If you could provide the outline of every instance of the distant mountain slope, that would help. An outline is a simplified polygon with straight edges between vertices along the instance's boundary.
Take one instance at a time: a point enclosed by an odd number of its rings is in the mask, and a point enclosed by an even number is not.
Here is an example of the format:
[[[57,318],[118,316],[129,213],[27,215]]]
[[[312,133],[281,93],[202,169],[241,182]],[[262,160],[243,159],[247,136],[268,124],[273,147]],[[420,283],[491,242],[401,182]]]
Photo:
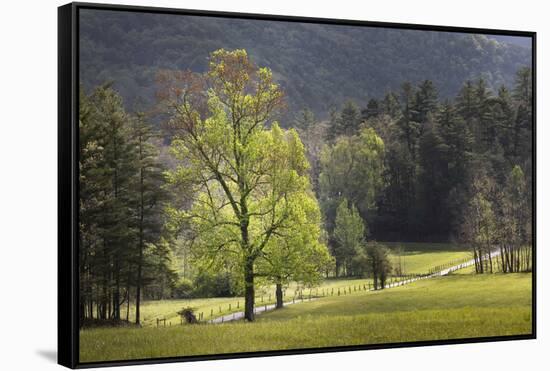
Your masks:
[[[523,37],[512,36],[496,35],[492,35],[488,37],[499,42],[504,43],[510,44],[517,45],[530,49],[532,46],[532,42],[531,38]]]
[[[320,115],[325,114],[329,106],[342,103],[345,99],[353,99],[362,104],[370,97],[379,97],[389,90],[396,89],[405,81],[417,82],[426,79],[433,80],[444,98],[454,96],[464,81],[482,76],[487,79],[490,86],[511,85],[516,71],[520,66],[531,64],[531,52],[529,48],[501,42],[483,35],[422,31],[265,21],[94,10],[81,10],[80,32],[81,44],[80,50],[81,80],[86,89],[112,79],[124,98],[127,106],[131,109],[137,96],[149,103],[153,103],[155,71],[160,68],[189,69],[202,72],[206,67],[209,53],[219,48],[246,48],[257,64],[269,66],[288,95],[291,111],[307,106]]]

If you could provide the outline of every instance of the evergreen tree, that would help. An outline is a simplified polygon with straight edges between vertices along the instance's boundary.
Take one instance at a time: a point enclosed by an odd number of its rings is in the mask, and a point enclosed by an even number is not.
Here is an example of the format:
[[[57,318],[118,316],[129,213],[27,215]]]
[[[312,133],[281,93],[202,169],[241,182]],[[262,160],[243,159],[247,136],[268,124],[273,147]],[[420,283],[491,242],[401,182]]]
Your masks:
[[[134,197],[132,201],[135,220],[134,225],[137,235],[136,272],[135,283],[136,291],[135,320],[136,324],[140,324],[141,318],[140,311],[145,263],[145,251],[147,246],[158,244],[160,239],[163,223],[162,213],[163,201],[167,200],[167,195],[163,188],[164,179],[163,174],[164,169],[159,160],[159,152],[155,144],[156,136],[151,127],[146,121],[144,113],[138,113],[132,122],[132,138],[136,153],[135,164],[137,172],[132,185],[132,189]]]
[[[381,113],[381,109],[378,100],[377,100],[373,98],[368,101],[366,108],[361,111],[361,121],[364,122],[372,118],[376,117]]]
[[[382,102],[382,112],[387,115],[391,118],[395,120],[399,118],[401,113],[401,109],[398,97],[392,92],[388,92],[385,96]]]
[[[416,92],[414,103],[415,107],[414,114],[414,121],[420,123],[425,123],[428,119],[428,114],[435,114],[437,110],[438,106],[438,94],[436,89],[431,80],[426,80],[422,82]]]
[[[402,85],[402,112],[401,117],[397,124],[401,131],[401,136],[406,144],[411,159],[414,163],[416,159],[418,141],[421,130],[421,123],[414,120],[419,117],[419,114],[415,99],[415,92],[413,86],[407,82]]]
[[[333,122],[331,119],[331,125],[327,131],[327,139],[330,141],[334,141],[340,136],[351,136],[357,133],[359,130],[361,119],[359,110],[355,103],[351,101],[347,101],[344,105],[339,115],[335,119]]]

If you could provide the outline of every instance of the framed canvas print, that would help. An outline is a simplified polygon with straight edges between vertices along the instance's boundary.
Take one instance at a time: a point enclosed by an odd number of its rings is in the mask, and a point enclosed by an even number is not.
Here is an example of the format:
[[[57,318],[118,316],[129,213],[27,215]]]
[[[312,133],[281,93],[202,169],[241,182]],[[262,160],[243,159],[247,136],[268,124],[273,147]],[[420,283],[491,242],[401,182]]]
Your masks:
[[[535,32],[466,28],[77,3],[59,7],[59,210],[59,336],[59,363],[71,368],[522,339],[535,339],[535,246]]]

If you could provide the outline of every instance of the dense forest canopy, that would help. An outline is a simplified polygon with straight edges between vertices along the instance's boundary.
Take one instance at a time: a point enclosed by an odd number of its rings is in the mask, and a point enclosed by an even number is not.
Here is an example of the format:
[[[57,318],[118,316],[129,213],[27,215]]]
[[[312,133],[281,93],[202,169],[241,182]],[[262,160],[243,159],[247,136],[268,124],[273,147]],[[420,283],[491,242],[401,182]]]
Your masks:
[[[433,81],[441,97],[450,98],[456,95],[465,80],[483,77],[492,91],[503,85],[512,87],[515,72],[521,67],[531,65],[531,49],[516,44],[498,41],[488,36],[473,34],[302,23],[155,14],[93,10],[81,10],[80,20],[81,56],[80,63],[81,81],[88,90],[111,79],[124,99],[127,109],[133,109],[137,101],[152,105],[154,101],[154,80],[157,69],[173,69],[205,72],[209,54],[215,49],[245,49],[258,65],[269,67],[273,72],[274,78],[287,95],[291,112],[308,106],[319,118],[326,118],[330,106],[338,106],[350,98],[363,105],[369,98],[381,98],[386,92],[398,89],[404,81],[418,83],[426,79]],[[282,123],[286,128],[289,119]]]

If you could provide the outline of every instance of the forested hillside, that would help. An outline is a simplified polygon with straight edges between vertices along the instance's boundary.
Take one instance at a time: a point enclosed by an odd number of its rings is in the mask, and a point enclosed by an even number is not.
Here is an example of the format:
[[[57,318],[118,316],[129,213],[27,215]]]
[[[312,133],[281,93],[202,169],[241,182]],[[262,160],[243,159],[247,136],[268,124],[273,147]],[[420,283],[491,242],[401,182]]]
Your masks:
[[[141,105],[154,103],[154,83],[156,70],[167,68],[203,72],[207,65],[206,60],[212,51],[220,48],[233,49],[245,48],[257,64],[271,68],[275,79],[287,95],[290,108],[286,121],[299,109],[308,107],[320,118],[327,118],[330,107],[340,106],[348,98],[363,106],[369,98],[381,98],[387,91],[398,89],[405,80],[415,84],[427,79],[433,81],[441,98],[455,97],[465,80],[483,77],[490,89],[496,91],[500,85],[512,86],[515,73],[520,67],[531,65],[530,49],[479,35],[376,28],[361,28],[345,26],[216,18],[82,10],[80,25],[81,81],[88,90],[109,80],[114,80],[114,86],[123,97],[127,109],[134,110],[137,97]],[[281,122],[285,128],[289,122]]]

